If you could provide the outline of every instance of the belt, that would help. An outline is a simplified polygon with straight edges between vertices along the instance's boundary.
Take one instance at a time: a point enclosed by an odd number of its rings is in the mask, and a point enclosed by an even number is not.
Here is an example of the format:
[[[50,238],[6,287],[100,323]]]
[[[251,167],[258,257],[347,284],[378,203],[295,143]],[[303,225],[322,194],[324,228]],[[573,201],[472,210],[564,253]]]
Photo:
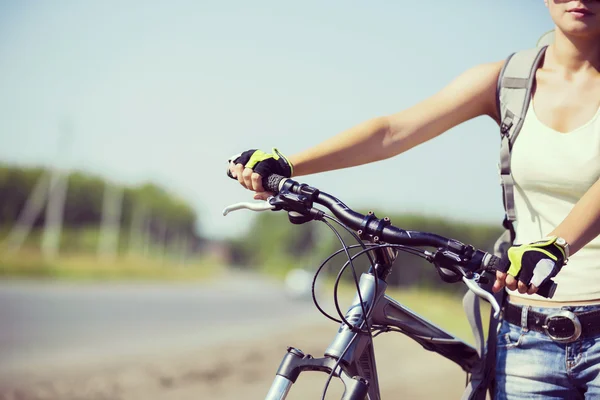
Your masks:
[[[526,328],[530,330],[543,333],[550,337],[554,341],[562,343],[570,343],[582,337],[592,337],[600,334],[600,310],[578,313],[574,313],[568,310],[560,309],[547,313],[536,312],[530,309],[526,311],[527,313]],[[514,325],[523,326],[522,321],[524,316],[522,306],[509,303],[503,308],[503,318],[508,322]]]

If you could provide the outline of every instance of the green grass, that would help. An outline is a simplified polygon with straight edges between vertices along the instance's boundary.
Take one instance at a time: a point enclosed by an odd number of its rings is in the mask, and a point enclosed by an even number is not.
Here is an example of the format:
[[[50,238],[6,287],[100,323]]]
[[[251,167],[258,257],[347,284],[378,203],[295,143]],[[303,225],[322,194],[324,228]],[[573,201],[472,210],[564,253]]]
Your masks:
[[[94,254],[86,253],[68,253],[50,261],[43,259],[38,250],[24,249],[15,254],[11,255],[4,254],[0,256],[0,278],[37,278],[71,280],[150,280],[171,281],[194,280],[205,280],[216,276],[225,269],[216,261],[208,258],[188,260],[184,263],[167,260],[163,262],[153,259],[140,256],[128,257],[123,256],[116,259],[112,262],[99,260]]]
[[[126,235],[119,242],[119,256],[112,261],[98,259],[97,252],[99,233],[97,227],[85,227],[81,228],[65,228],[62,232],[60,240],[60,256],[52,260],[44,259],[40,251],[42,239],[42,229],[32,230],[17,253],[9,253],[2,244],[8,233],[7,228],[0,228],[0,279],[21,278],[76,280],[151,280],[170,281],[205,280],[216,276],[225,269],[220,260],[206,256],[198,256],[190,257],[183,262],[177,257],[160,257],[163,250],[167,255],[169,250],[151,245],[143,256],[142,249],[136,249],[132,255],[127,255],[130,250],[127,246]]]

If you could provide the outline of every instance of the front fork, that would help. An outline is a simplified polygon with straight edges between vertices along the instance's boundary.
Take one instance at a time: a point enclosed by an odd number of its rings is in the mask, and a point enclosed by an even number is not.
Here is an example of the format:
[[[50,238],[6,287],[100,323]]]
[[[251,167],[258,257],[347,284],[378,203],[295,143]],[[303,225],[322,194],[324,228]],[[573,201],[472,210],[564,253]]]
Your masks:
[[[287,396],[292,385],[296,380],[301,372],[306,371],[318,371],[325,372],[329,374],[333,371],[333,376],[340,378],[345,386],[344,394],[341,400],[364,400],[368,392],[368,382],[361,377],[355,376],[350,376],[346,370],[339,365],[336,366],[337,360],[328,356],[316,359],[309,355],[306,355],[298,349],[289,347],[277,372],[277,374],[267,395],[265,400],[284,400]]]

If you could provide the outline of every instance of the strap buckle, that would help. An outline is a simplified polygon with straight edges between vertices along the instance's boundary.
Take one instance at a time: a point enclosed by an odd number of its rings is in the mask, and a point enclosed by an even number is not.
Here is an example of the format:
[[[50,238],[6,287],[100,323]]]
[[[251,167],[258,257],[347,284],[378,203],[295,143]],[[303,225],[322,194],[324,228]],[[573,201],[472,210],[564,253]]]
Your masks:
[[[504,139],[504,137],[508,137],[513,124],[512,122],[507,123],[505,122],[501,122],[500,129],[501,135]]]
[[[507,114],[506,115],[501,122],[500,127],[501,136],[502,138],[507,137],[509,136],[511,128],[513,127],[513,116],[511,112],[507,110]]]
[[[510,171],[502,171],[501,169],[500,174],[501,184],[515,186],[515,182]]]
[[[542,326],[547,336],[548,336],[554,341],[560,343],[570,343],[576,341],[581,335],[582,331],[582,327],[581,323],[576,314],[570,311],[566,310],[560,310],[547,316],[544,323]],[[555,336],[551,332],[552,329],[551,326],[552,321],[559,319],[566,319],[570,320],[573,325],[573,332],[570,336],[564,337]]]

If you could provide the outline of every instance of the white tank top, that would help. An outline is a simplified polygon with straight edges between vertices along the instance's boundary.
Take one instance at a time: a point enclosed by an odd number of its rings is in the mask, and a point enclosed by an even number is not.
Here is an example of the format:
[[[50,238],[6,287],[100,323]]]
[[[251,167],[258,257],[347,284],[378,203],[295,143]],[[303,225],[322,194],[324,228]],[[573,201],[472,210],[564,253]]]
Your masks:
[[[568,133],[561,133],[552,129],[540,122],[536,115],[531,101],[523,126],[513,146],[511,162],[511,169],[515,182],[516,244],[526,243],[542,239],[555,229],[569,213],[577,202],[600,177],[600,109],[588,123]],[[600,299],[600,235],[573,256],[554,279],[558,286],[552,301],[574,301]],[[537,295],[520,294],[516,291],[509,291],[510,295],[542,300],[550,300]]]

